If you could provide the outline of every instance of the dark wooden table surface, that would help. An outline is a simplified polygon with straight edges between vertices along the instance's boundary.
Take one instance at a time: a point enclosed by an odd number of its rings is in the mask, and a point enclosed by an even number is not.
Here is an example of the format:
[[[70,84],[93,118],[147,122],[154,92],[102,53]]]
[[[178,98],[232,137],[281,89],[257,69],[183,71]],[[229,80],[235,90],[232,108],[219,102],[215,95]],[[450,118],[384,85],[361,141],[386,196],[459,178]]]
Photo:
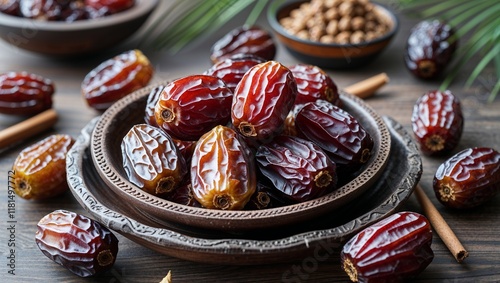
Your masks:
[[[119,235],[120,249],[116,263],[111,271],[99,277],[84,279],[76,277],[44,256],[37,247],[34,240],[37,222],[46,214],[56,209],[64,209],[86,214],[82,207],[76,202],[70,192],[51,200],[38,202],[15,198],[15,230],[9,230],[7,188],[9,171],[18,153],[25,147],[51,134],[62,132],[77,137],[80,131],[91,119],[99,114],[87,107],[80,94],[80,85],[85,75],[102,61],[122,51],[136,47],[138,36],[123,44],[100,54],[78,59],[53,59],[23,51],[0,41],[0,72],[25,70],[53,79],[57,87],[54,106],[60,118],[53,129],[0,151],[0,274],[4,281],[11,282],[159,282],[171,269],[174,282],[347,282],[348,278],[339,267],[339,258],[335,255],[312,266],[304,266],[304,258],[297,258],[282,264],[255,266],[226,266],[194,263],[163,255],[147,249]],[[461,264],[457,263],[439,238],[435,237],[432,246],[435,253],[435,259],[414,282],[500,282],[500,196],[496,197],[481,207],[470,211],[451,211],[443,208],[431,193],[430,186],[433,175],[444,159],[424,157],[421,184],[471,255]],[[402,60],[404,44],[410,29],[418,21],[400,13],[401,28],[394,40],[378,59],[361,69],[349,71],[327,70],[340,88],[382,72],[388,73],[391,81],[367,101],[379,114],[391,116],[410,131],[410,118],[414,101],[426,91],[437,88],[440,82],[424,82],[413,78],[405,68]],[[464,134],[455,152],[468,147],[483,146],[500,148],[500,99],[488,105],[486,99],[497,78],[491,67],[472,88],[463,89],[463,83],[474,63],[472,62],[450,89],[461,99],[465,120]],[[209,46],[223,34],[240,22],[236,21],[225,27],[212,37],[204,39],[200,44],[173,56],[163,52],[144,51],[151,60],[156,69],[155,81],[174,78],[200,72],[209,67]],[[276,60],[288,64],[297,63],[280,44]],[[0,114],[0,130],[21,121],[21,119]],[[422,212],[415,198],[411,197],[401,209]],[[15,266],[8,266],[10,253],[9,240],[15,241]],[[268,27],[266,20],[263,16],[259,23],[264,27]],[[15,267],[15,275],[7,273]]]

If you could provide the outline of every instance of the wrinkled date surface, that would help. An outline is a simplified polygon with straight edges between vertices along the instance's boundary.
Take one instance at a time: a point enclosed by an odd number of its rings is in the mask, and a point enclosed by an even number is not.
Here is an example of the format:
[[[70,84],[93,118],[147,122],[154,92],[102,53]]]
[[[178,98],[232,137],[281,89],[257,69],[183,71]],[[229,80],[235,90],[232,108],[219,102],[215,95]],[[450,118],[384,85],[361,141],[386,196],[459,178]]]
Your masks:
[[[476,207],[493,198],[500,190],[500,153],[492,148],[480,147],[466,149],[456,154],[440,165],[435,174],[433,182],[434,191],[438,200],[447,207],[459,209],[464,209]]]
[[[121,147],[124,168],[129,181],[150,194],[161,196],[174,190],[179,187],[187,172],[187,167],[184,158],[178,150],[172,138],[157,128],[146,124],[139,124],[133,126],[122,140]]]
[[[191,75],[176,80],[166,85],[155,108],[155,116],[158,125],[173,137],[182,140],[196,140],[217,125],[225,125],[230,119],[230,111],[233,94],[221,79],[213,76],[203,75]]]
[[[406,282],[421,273],[433,260],[434,254],[431,248],[432,234],[430,224],[424,216],[413,212],[399,212],[366,228],[357,234],[345,244],[341,253],[341,266],[353,282],[377,283],[388,282]]]
[[[25,199],[32,199],[34,200],[47,199],[61,194],[69,188],[66,179],[66,154],[74,143],[74,139],[67,135],[58,134],[50,136],[22,150],[14,162],[12,169],[14,173],[13,178],[13,187],[16,194]]]
[[[85,216],[72,212],[61,210],[57,210],[43,217],[38,223],[35,239],[37,245],[44,255],[80,277],[86,277],[98,274],[109,270],[114,264],[118,250],[118,240],[112,232],[99,223]]]
[[[266,62],[265,60],[259,57],[250,55],[246,56],[235,56],[230,57],[216,63],[210,68],[204,72],[205,75],[209,75],[218,77],[222,79],[226,84],[229,89],[233,92],[243,76],[250,68],[260,63]]]
[[[414,134],[422,152],[428,155],[447,153],[456,147],[462,135],[464,121],[459,100],[449,91],[430,91],[419,98],[414,105],[411,121]]]
[[[336,188],[337,180],[336,166],[321,148],[309,141],[300,138],[288,136],[278,136],[271,142],[260,146],[256,153],[256,159],[258,167],[262,173],[274,186],[278,190],[285,196],[297,202],[306,201],[320,196],[332,191]]]
[[[417,77],[424,79],[432,79],[436,78],[440,75],[451,60],[454,54],[458,44],[454,31],[450,25],[438,20],[426,20],[417,24],[411,31],[406,45],[405,58],[406,67]]]
[[[134,91],[147,85],[153,76],[154,70],[148,58],[139,50],[131,50],[122,53],[114,57],[103,62],[85,76],[81,86],[82,94],[89,106],[97,110],[105,110],[112,104],[118,100]]]
[[[150,92],[147,98],[145,110],[144,121],[148,124],[153,126],[158,127],[158,126],[155,115],[154,114],[156,105],[159,99],[161,94],[164,87],[163,85],[159,85],[159,86],[154,87]]]
[[[231,117],[232,123],[237,131],[252,143],[267,142],[283,131],[285,119],[292,108],[297,94],[297,85],[290,70],[277,61],[269,61],[253,66],[242,78],[235,91],[231,109]]]
[[[309,102],[313,102],[319,99],[325,100],[337,106],[340,106],[340,100],[337,87],[329,75],[320,68],[316,66],[303,64],[296,64],[289,67],[296,81],[298,90],[297,96],[294,104],[303,104]]]
[[[269,32],[257,26],[242,26],[232,30],[219,40],[212,46],[210,58],[214,64],[236,54],[249,54],[257,56],[267,60],[273,60],[276,53],[276,46]]]
[[[328,102],[323,100],[306,103],[299,111],[295,119],[295,127],[299,134],[314,142],[324,150],[336,164],[339,170],[350,174],[359,169],[362,165],[368,161],[372,153],[374,143],[372,137],[352,115]]]
[[[9,73],[0,74],[0,113],[15,115],[33,115],[48,109],[52,108],[52,96],[55,90],[54,83],[48,79],[38,75],[26,72],[7,72]]]
[[[251,153],[248,147],[244,142],[240,141],[237,133],[232,129],[228,127],[218,125],[200,138],[193,153],[191,165],[191,181],[193,192],[195,197],[204,207],[209,208],[229,210],[243,209],[246,204],[254,193],[256,189],[256,185],[255,164]]]

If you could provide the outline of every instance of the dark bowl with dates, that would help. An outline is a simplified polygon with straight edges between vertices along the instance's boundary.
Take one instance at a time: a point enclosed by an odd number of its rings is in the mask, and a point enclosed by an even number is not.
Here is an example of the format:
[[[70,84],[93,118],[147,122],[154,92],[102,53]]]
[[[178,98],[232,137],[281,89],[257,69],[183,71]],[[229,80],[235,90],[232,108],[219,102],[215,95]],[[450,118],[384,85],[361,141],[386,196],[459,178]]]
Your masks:
[[[82,1],[75,0],[63,2],[68,6],[56,6],[44,5],[42,10],[38,6],[43,5],[44,1],[26,1],[24,7],[22,0],[16,10],[10,10],[4,7],[0,13],[0,38],[11,45],[13,49],[21,49],[40,54],[57,57],[67,57],[88,54],[110,48],[122,42],[131,36],[144,25],[158,4],[158,0],[138,0],[118,1],[117,4],[124,3],[124,7],[119,6],[103,7],[101,1],[95,0]],[[18,0],[4,1],[4,3],[15,2]],[[59,5],[55,0],[51,5]]]
[[[291,1],[274,1],[269,7],[267,13],[269,23],[278,39],[285,47],[288,52],[299,60],[306,63],[329,69],[352,69],[361,67],[373,61],[387,47],[398,30],[399,26],[398,18],[389,8],[377,3],[366,1],[323,1],[323,5],[311,5],[314,1],[293,0]],[[315,3],[321,3],[322,1],[315,1]]]
[[[183,205],[156,196],[141,189],[129,180],[124,168],[121,147],[122,138],[129,132],[133,125],[144,123],[144,114],[148,96],[155,84],[139,90],[116,102],[101,115],[92,134],[90,147],[93,163],[101,179],[117,196],[116,201],[130,204],[139,209],[143,215],[160,223],[173,223],[185,227],[231,232],[249,231],[259,229],[271,229],[303,222],[328,213],[340,207],[357,198],[370,189],[382,174],[389,158],[391,139],[387,126],[383,120],[371,107],[355,96],[341,92],[341,97],[343,108],[354,116],[372,137],[374,142],[372,154],[367,161],[352,178],[339,185],[337,189],[330,193],[307,201],[269,208],[258,209],[223,210]]]

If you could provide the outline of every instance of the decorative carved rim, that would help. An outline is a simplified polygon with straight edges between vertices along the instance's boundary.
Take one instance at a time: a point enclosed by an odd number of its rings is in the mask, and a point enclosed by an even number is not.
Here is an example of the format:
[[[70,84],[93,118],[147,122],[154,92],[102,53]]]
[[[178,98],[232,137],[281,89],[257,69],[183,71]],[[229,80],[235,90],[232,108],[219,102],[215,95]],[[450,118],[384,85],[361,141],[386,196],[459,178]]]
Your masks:
[[[118,101],[102,114],[95,127],[91,136],[91,149],[93,160],[99,174],[108,185],[120,195],[138,200],[145,212],[165,220],[198,227],[224,230],[241,230],[266,227],[272,227],[302,221],[339,207],[353,197],[357,197],[372,185],[383,171],[387,163],[391,145],[390,133],[384,121],[372,108],[359,98],[344,92],[340,93],[343,104],[366,114],[365,118],[370,125],[362,125],[373,135],[375,143],[372,157],[360,174],[348,183],[329,194],[306,202],[280,207],[261,210],[251,210],[227,211],[186,206],[162,199],[145,192],[128,181],[126,177],[120,174],[110,161],[111,154],[106,146],[108,139],[119,139],[110,129],[116,123],[122,122],[118,116],[122,117],[138,111],[145,112],[140,101],[145,101],[150,91],[160,83],[139,90]]]

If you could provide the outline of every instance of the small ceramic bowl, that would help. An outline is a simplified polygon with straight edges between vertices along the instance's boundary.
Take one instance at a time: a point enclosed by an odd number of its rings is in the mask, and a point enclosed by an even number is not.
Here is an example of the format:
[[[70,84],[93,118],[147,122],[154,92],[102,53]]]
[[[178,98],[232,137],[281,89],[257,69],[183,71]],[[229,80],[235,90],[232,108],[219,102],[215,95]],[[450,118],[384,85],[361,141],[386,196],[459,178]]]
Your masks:
[[[42,21],[23,18],[0,13],[0,37],[15,48],[18,48],[42,54],[56,56],[72,56],[86,54],[112,47],[128,38],[144,24],[158,4],[158,0],[137,0],[135,5],[131,8],[116,14],[93,20],[83,20],[70,23]]]
[[[341,207],[361,195],[373,185],[382,173],[388,159],[391,141],[388,129],[381,117],[368,105],[358,98],[344,92],[341,93],[342,104],[344,109],[351,113],[370,134],[374,141],[373,153],[371,157],[357,176],[331,193],[315,199],[300,203],[280,207],[258,210],[238,210],[232,211],[211,209],[186,206],[162,199],[145,192],[128,181],[123,165],[120,142],[134,124],[144,123],[144,113],[147,97],[154,85],[137,91],[116,102],[102,114],[92,134],[91,151],[95,166],[102,179],[119,197],[119,201],[130,203],[141,210],[143,214],[155,219],[160,223],[164,221],[178,223],[185,226],[224,231],[239,231],[278,227],[307,221]]]
[[[317,41],[305,40],[289,33],[280,23],[280,19],[288,16],[292,10],[296,9],[303,3],[309,1],[299,0],[291,1],[274,1],[269,7],[267,13],[268,20],[278,39],[294,57],[303,62],[325,68],[332,69],[348,69],[357,68],[367,64],[378,56],[390,42],[398,30],[399,24],[398,18],[392,11],[380,4],[373,3],[379,14],[386,18],[387,22],[390,23],[390,29],[386,34],[373,40],[356,44],[351,43],[347,44],[322,43]]]

